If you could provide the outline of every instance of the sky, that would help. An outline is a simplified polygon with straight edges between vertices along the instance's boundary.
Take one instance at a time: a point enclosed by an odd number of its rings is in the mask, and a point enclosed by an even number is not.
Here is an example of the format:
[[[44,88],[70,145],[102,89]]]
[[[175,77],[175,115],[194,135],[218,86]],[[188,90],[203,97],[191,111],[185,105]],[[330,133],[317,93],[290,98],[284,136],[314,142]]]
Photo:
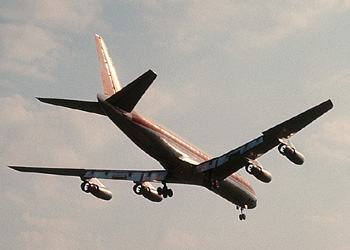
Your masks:
[[[2,186],[0,193],[0,249],[301,249],[349,249],[350,227],[349,199],[350,101],[350,1],[190,1],[131,1],[64,0],[12,1],[0,0],[0,178]],[[170,184],[175,196],[160,203],[153,203],[133,193],[132,183],[119,181],[102,181],[114,194],[113,200],[107,202],[81,192],[79,178],[18,173],[6,167],[10,165],[116,169],[162,169],[160,165],[140,150],[105,117],[42,104],[34,97],[74,98],[84,100],[96,100],[96,94],[103,92],[94,36],[95,32],[104,38],[123,87],[150,68],[158,73],[158,77],[136,107],[138,112],[170,129],[212,156],[221,155],[259,136],[261,132],[311,107],[329,99],[333,100],[334,108],[291,139],[293,143],[306,157],[303,167],[294,165],[274,149],[258,160],[273,175],[273,181],[267,185],[242,171],[238,172],[252,184],[258,197],[258,207],[246,211],[247,221],[240,221],[234,205],[201,187]]]

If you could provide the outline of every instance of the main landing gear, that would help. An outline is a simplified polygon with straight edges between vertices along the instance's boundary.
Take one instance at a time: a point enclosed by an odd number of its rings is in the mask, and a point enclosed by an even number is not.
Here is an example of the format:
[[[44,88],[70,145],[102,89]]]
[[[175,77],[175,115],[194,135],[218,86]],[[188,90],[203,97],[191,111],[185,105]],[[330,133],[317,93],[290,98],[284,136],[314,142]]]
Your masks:
[[[239,219],[240,220],[245,220],[246,219],[246,215],[244,213],[244,209],[246,208],[246,204],[244,207],[238,206],[235,207],[237,208],[235,209],[240,210]]]
[[[159,195],[163,195],[164,198],[171,197],[173,196],[173,192],[172,189],[169,189],[166,184],[167,183],[163,183],[164,186],[162,187],[164,188],[158,187],[157,191]]]

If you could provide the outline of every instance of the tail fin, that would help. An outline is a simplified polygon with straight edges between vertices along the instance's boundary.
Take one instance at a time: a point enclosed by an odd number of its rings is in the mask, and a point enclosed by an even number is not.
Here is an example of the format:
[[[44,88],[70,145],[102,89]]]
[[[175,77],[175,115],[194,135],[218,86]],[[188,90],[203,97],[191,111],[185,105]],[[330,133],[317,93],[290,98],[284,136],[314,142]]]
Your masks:
[[[95,35],[96,43],[99,60],[101,72],[102,82],[103,80],[104,93],[109,96],[113,95],[121,89],[121,87],[115,68],[111,59],[108,53],[108,51],[105,43],[102,37],[96,34]]]
[[[109,96],[106,100],[111,104],[127,112],[131,112],[146,91],[158,75],[154,71],[150,70],[145,73],[126,86],[122,89],[112,61],[108,53],[107,48],[103,40],[99,35],[95,34],[97,48],[99,59],[104,90],[105,95]],[[37,98],[39,101],[50,104],[79,110],[98,114],[102,115],[106,115],[98,102],[74,100],[51,98]]]

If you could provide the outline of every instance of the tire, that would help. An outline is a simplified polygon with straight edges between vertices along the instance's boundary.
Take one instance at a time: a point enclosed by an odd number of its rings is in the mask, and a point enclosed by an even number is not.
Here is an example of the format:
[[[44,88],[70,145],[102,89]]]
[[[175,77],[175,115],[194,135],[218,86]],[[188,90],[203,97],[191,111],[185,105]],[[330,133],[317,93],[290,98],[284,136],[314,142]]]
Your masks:
[[[90,192],[90,183],[86,181],[85,181],[81,184],[81,188],[83,192],[88,193]]]

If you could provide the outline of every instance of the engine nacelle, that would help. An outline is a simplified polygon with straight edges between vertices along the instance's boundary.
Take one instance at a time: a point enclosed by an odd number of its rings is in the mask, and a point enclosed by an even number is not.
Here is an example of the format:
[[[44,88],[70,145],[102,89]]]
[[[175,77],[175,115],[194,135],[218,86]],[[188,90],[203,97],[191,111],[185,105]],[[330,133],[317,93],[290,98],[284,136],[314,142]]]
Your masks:
[[[112,192],[107,189],[106,187],[97,185],[97,184],[85,181],[81,184],[81,188],[84,192],[89,193],[90,193],[96,197],[104,200],[108,200],[112,199]]]
[[[282,143],[281,143],[278,148],[279,152],[283,155],[286,156],[289,160],[298,165],[302,165],[304,163],[304,159],[305,159],[303,155],[294,148],[289,146]]]
[[[139,184],[135,184],[135,186],[133,188],[134,192],[139,195],[141,195],[147,199],[154,202],[161,202],[163,199],[162,195],[159,195],[156,189],[150,184],[146,182],[145,183]]]
[[[259,166],[257,166],[253,164],[248,164],[250,165],[246,166],[246,171],[250,174],[251,174],[259,180],[263,182],[268,183],[272,180],[272,176],[271,173]]]

